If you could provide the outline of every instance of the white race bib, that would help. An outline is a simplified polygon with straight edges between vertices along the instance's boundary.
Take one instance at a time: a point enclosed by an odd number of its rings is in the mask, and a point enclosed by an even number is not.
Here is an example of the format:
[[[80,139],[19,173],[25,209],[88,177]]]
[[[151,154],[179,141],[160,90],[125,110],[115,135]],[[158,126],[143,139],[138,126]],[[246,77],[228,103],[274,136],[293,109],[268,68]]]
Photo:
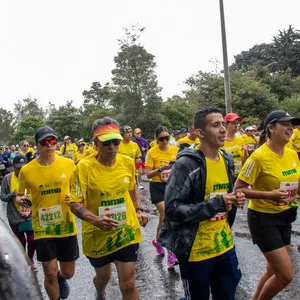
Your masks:
[[[20,215],[25,218],[27,218],[31,213],[31,207],[28,207],[20,206]]]
[[[213,217],[208,220],[209,222],[213,222],[223,220],[226,218],[226,212],[221,212],[217,214]],[[228,192],[221,192],[217,193],[210,193],[210,199],[220,195],[226,194]]]
[[[104,206],[98,207],[98,212],[99,216],[104,216],[108,214],[114,214],[110,217],[113,219],[119,222],[120,224],[119,226],[114,228],[114,229],[118,229],[124,226],[126,222],[127,216],[126,208],[126,204],[124,202],[123,204],[119,204],[112,206]]]
[[[171,169],[167,169],[169,170],[163,170],[165,171],[161,172],[161,178],[163,182],[167,182],[170,174],[171,173]]]
[[[281,182],[280,185],[280,189],[285,190],[289,193],[288,198],[283,202],[276,202],[276,205],[279,206],[287,205],[289,204],[295,200],[297,196],[298,186],[298,182]]]
[[[64,219],[62,211],[61,204],[59,204],[54,206],[46,208],[40,208],[39,211],[39,218],[40,226],[42,227],[46,227],[60,224],[64,222]]]
[[[5,169],[5,165],[4,164],[0,164],[0,170],[4,170]]]

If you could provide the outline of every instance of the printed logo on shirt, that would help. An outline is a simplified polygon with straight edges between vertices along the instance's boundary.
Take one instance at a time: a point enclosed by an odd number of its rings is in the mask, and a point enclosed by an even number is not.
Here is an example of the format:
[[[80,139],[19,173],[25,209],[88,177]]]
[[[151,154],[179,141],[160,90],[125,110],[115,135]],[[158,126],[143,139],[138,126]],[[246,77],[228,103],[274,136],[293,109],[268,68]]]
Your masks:
[[[293,169],[285,171],[282,172],[283,177],[284,176],[287,176],[293,174],[297,174],[297,172],[296,168],[293,168]]]
[[[245,169],[244,168],[243,175],[244,177],[248,177],[250,176],[252,172],[256,162],[250,159],[248,159],[248,164]]]
[[[61,174],[60,178],[66,178],[67,177],[63,172],[62,175]]]
[[[125,177],[123,181],[125,183],[129,183],[129,178],[127,177]]]
[[[121,204],[125,202],[125,200],[123,197],[121,198],[111,200],[107,200],[101,201],[100,205],[103,206],[109,206]]]
[[[41,192],[41,196],[42,195],[54,194],[61,193],[61,189],[59,188],[55,189],[51,189],[47,190]]]
[[[220,183],[222,184],[217,184],[213,185],[213,189],[214,191],[221,190],[228,190],[229,188],[229,183]]]

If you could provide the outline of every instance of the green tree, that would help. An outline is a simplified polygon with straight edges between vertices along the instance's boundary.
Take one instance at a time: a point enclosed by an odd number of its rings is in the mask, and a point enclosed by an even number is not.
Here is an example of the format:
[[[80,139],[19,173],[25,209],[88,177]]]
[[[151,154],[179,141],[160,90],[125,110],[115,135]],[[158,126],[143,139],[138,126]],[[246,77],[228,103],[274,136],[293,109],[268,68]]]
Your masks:
[[[38,117],[42,120],[44,120],[44,112],[42,108],[38,106],[38,101],[37,99],[33,99],[31,97],[27,98],[22,100],[23,101],[18,100],[18,102],[14,104],[14,109],[15,119],[18,124],[22,119],[23,119],[29,116],[34,116]]]
[[[57,135],[59,140],[62,141],[64,136],[68,135],[74,138],[78,138],[82,137],[83,130],[82,126],[83,122],[81,117],[80,110],[74,106],[72,101],[67,101],[66,104],[57,108],[53,106],[46,121],[47,125],[48,125],[54,129]]]
[[[84,97],[84,104],[93,104],[99,106],[97,107],[106,108],[110,105],[111,88],[109,83],[106,83],[104,87],[101,86],[100,82],[93,82],[91,87],[90,90],[85,90],[82,94]]]
[[[14,118],[12,113],[2,108],[0,108],[0,145],[9,144],[11,144],[13,140],[14,128]]]
[[[28,116],[26,117],[20,121],[15,132],[14,137],[13,139],[16,144],[19,144],[21,141],[26,140],[30,143],[33,144],[35,143],[34,138],[35,133],[38,128],[45,125],[45,123],[41,120],[39,116]]]
[[[161,122],[159,115],[160,107],[161,109],[162,99],[160,95],[161,89],[158,85],[157,78],[154,71],[156,65],[153,55],[147,52],[145,48],[138,42],[140,35],[146,28],[138,28],[133,26],[131,31],[125,28],[125,38],[119,40],[120,50],[114,59],[115,67],[112,71],[113,93],[111,101],[111,105],[116,109],[116,115],[121,116],[120,122],[132,125],[136,127],[141,127],[146,135],[151,134],[154,130]]]

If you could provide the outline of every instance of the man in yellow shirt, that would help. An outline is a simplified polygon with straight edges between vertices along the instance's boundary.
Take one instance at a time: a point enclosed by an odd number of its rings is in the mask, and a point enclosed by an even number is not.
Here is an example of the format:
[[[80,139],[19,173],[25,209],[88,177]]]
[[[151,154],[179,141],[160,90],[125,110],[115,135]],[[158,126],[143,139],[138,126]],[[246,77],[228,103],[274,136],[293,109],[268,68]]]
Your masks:
[[[187,299],[198,300],[196,299],[209,300],[211,292],[214,299],[234,300],[236,287],[241,277],[231,232],[226,213],[231,210],[234,203],[237,207],[243,207],[245,200],[245,195],[239,190],[233,193],[233,179],[232,172],[233,166],[232,157],[219,149],[224,145],[226,131],[225,124],[221,112],[217,109],[200,109],[195,116],[195,127],[201,140],[198,150],[187,148],[180,152],[168,180],[165,192],[165,217],[159,235],[158,243],[174,252],[179,261],[181,276]]]
[[[77,239],[77,230],[74,216],[71,212],[68,202],[70,194],[71,179],[75,168],[74,161],[55,155],[55,146],[57,139],[56,135],[53,129],[47,126],[38,129],[35,135],[35,139],[40,156],[23,167],[20,172],[19,177],[17,203],[22,206],[32,206],[32,222],[38,260],[42,262],[45,278],[44,282],[47,293],[51,300],[64,299],[68,297],[70,291],[69,286],[66,280],[74,276],[75,262],[79,255]],[[30,192],[31,197],[30,202],[26,196],[26,191]],[[57,260],[60,262],[60,270],[57,274],[58,266]]]
[[[193,122],[190,122],[188,126],[188,135],[184,136],[184,137],[179,139],[176,144],[179,149],[179,151],[181,151],[185,148],[191,146],[192,144],[199,143],[200,141],[200,140],[194,127],[194,126]]]
[[[97,293],[97,299],[105,299],[105,289],[111,277],[111,263],[115,262],[119,279],[119,283],[123,298],[129,300],[140,300],[135,284],[135,269],[137,257],[138,245],[142,240],[140,225],[145,226],[148,220],[140,206],[139,190],[135,188],[135,170],[134,161],[129,157],[118,153],[118,148],[122,139],[118,122],[108,117],[94,121],[93,128],[93,136],[97,151],[97,155],[91,155],[82,159],[77,165],[72,187],[72,192],[70,205],[73,212],[83,220],[83,252],[95,269],[96,275],[93,280]]]
[[[293,148],[297,153],[300,160],[300,126],[296,126],[298,127],[294,128],[292,136],[290,140],[292,144]]]

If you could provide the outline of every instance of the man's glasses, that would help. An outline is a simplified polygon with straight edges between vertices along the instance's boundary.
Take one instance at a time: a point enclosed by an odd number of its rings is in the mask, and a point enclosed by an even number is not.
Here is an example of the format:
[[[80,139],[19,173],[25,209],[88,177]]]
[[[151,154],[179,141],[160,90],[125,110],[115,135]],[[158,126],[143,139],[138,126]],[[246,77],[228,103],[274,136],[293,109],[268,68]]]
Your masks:
[[[56,144],[56,140],[55,138],[51,138],[49,139],[43,139],[43,140],[39,142],[41,146],[46,146],[50,145],[51,146]]]
[[[28,143],[27,145],[25,144],[24,144],[23,147],[29,147]]]
[[[121,140],[117,139],[111,139],[113,140],[104,141],[106,142],[101,142],[103,146],[110,146],[111,142],[114,146],[118,146],[120,144]]]
[[[157,140],[161,142],[168,141],[169,141],[170,137],[171,136],[165,136],[161,137],[158,137]]]

